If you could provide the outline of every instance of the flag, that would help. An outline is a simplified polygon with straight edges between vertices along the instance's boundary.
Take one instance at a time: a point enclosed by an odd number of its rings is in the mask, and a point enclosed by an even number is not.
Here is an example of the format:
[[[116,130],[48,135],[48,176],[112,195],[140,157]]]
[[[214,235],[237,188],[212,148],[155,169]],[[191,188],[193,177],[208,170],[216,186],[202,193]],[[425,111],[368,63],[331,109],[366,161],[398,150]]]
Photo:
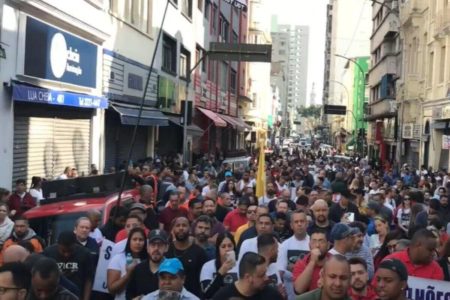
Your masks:
[[[263,197],[265,194],[266,183],[265,164],[265,133],[262,129],[258,134],[259,153],[258,164],[256,183],[256,198]]]

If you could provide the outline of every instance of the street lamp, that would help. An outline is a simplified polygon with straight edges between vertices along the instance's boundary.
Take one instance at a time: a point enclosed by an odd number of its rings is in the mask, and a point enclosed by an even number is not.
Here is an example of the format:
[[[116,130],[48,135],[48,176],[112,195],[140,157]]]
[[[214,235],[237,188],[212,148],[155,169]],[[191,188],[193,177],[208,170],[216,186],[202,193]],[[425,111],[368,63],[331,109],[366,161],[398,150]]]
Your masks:
[[[347,60],[348,61],[353,63],[359,70],[361,74],[363,82],[362,87],[361,95],[362,99],[361,99],[356,107],[357,111],[361,111],[363,108],[366,81],[365,76],[366,78],[366,73],[361,66],[355,59],[347,57],[343,55],[337,54],[334,55],[337,57],[339,57]],[[355,117],[355,132],[358,128],[359,130],[358,121]],[[364,157],[364,141],[363,144],[362,154]]]

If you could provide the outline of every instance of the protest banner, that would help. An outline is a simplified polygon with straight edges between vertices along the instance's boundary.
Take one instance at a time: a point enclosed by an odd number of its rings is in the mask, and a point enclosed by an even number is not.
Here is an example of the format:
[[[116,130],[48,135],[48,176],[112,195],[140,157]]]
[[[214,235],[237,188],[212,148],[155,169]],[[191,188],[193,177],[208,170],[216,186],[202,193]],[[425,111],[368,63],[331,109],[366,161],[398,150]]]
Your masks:
[[[410,276],[408,278],[408,288],[406,294],[406,299],[417,300],[450,300],[450,282],[427,279]]]
[[[115,243],[109,240],[104,239],[100,250],[99,259],[97,267],[93,286],[93,290],[100,292],[108,293],[107,284],[107,271],[109,263],[112,257],[112,251]]]

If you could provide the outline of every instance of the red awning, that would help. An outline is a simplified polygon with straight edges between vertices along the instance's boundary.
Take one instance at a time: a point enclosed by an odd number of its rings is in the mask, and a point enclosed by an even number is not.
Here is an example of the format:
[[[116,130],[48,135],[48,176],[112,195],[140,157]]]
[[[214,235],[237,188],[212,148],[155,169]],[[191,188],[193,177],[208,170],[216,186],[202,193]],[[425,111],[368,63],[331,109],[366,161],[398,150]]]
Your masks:
[[[203,114],[213,121],[216,127],[226,127],[227,125],[226,121],[225,121],[221,118],[214,112],[203,108],[197,107]]]
[[[225,115],[219,114],[219,117],[227,122],[233,129],[237,129],[239,128],[239,124],[235,121],[233,117]]]

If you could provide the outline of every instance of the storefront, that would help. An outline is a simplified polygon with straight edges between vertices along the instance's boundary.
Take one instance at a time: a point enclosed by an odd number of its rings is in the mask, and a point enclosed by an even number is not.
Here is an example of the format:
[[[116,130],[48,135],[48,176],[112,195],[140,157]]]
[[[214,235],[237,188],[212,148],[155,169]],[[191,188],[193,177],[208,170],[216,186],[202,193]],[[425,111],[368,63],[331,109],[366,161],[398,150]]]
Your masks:
[[[13,181],[22,178],[30,182],[32,175],[53,179],[62,173],[67,166],[77,169],[80,175],[88,175],[91,163],[98,164],[102,145],[95,142],[99,136],[98,123],[103,117],[103,111],[108,105],[108,101],[97,93],[97,77],[98,45],[27,15],[20,15],[22,29],[19,36],[17,80],[13,81],[11,97],[14,102]]]
[[[222,134],[225,129],[226,131],[227,122],[221,118],[218,114],[210,110],[200,107],[196,107],[197,109],[195,113],[194,119],[197,125],[205,131],[201,140],[201,146],[200,146],[202,153],[215,154],[219,154],[222,147]]]
[[[157,108],[158,82],[158,75],[156,69],[152,70],[148,87],[146,91],[142,113],[138,124],[139,112],[149,68],[140,63],[108,49],[103,49],[103,73],[110,76],[103,76],[103,92],[111,104],[105,115],[105,172],[113,168],[125,168],[128,164],[128,156],[135,126],[138,123],[135,142],[131,158],[133,164],[154,156],[155,148],[155,141],[159,131],[169,125],[168,118]]]

